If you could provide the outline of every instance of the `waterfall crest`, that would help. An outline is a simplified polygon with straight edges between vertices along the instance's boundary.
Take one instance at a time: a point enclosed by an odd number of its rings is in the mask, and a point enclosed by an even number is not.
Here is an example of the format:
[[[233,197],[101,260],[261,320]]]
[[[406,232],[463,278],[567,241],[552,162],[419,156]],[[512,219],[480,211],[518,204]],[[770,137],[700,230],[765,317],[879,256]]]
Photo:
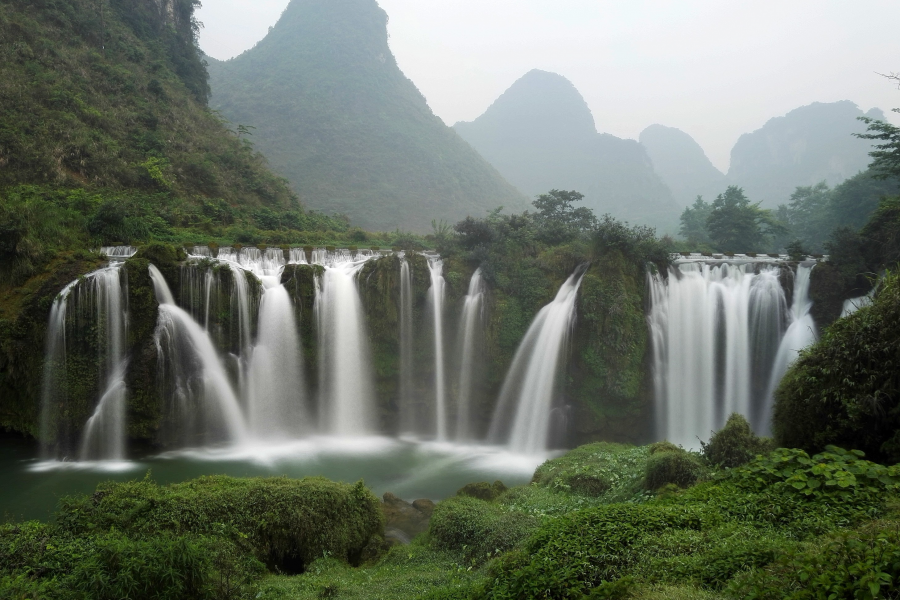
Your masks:
[[[506,441],[511,451],[529,454],[536,454],[546,451],[549,437],[550,415],[555,397],[559,366],[574,319],[576,298],[585,272],[585,268],[581,267],[566,280],[551,303],[542,308],[531,324],[518,348],[504,382],[491,425],[490,440],[496,442]],[[509,421],[510,407],[514,410],[511,425]]]

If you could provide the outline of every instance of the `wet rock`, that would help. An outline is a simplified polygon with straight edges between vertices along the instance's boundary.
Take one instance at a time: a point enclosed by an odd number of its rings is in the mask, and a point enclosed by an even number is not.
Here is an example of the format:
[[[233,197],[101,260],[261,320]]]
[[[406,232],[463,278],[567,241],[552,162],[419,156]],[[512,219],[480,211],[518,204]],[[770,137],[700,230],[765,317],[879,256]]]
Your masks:
[[[418,535],[428,530],[431,515],[434,507],[434,503],[426,499],[417,500],[411,504],[388,492],[383,495],[382,510],[385,517],[385,539],[392,544],[405,544]]]

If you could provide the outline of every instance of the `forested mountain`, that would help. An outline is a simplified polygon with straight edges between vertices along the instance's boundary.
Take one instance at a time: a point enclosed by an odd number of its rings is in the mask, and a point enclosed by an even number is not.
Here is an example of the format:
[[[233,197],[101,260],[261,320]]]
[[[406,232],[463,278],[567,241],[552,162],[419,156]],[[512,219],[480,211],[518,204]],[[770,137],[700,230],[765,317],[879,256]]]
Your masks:
[[[0,99],[0,186],[34,184],[102,190],[135,190],[186,197],[219,198],[231,204],[288,208],[297,201],[286,185],[267,170],[262,159],[240,142],[206,106],[208,93],[207,74],[195,46],[194,1],[116,0],[100,4],[87,0],[45,0],[27,3],[4,0],[0,2]]]
[[[850,100],[831,103],[816,103],[793,110],[784,116],[771,119],[759,130],[742,135],[732,150],[730,167],[727,177],[728,184],[740,186],[754,202],[761,201],[763,206],[772,208],[787,201],[798,186],[810,186],[825,180],[829,185],[837,185],[867,168],[871,146],[869,141],[853,137],[853,133],[863,133],[867,127],[856,118],[863,116],[884,120],[882,110],[874,109],[865,114]]]
[[[712,164],[699,144],[688,134],[676,128],[655,124],[648,127],[641,132],[639,140],[649,156],[655,171],[672,192],[675,201],[681,206],[692,204],[698,195],[711,198],[722,192],[725,186],[725,175]]]
[[[475,121],[458,123],[453,127],[511,182],[527,195],[536,195],[551,189],[577,190],[585,195],[584,205],[594,210],[597,215],[606,213],[634,223],[654,225],[669,229],[677,220],[677,207],[669,190],[654,170],[646,151],[638,142],[598,133],[591,112],[583,98],[570,81],[556,74],[534,69],[517,81]]]
[[[231,61],[211,63],[212,105],[231,121],[254,127],[253,139],[277,171],[289,179],[304,202],[313,208],[346,214],[355,223],[371,229],[409,228],[420,231],[429,229],[432,219],[455,221],[469,215],[480,216],[502,204],[514,210],[524,207],[527,200],[434,114],[417,88],[400,70],[388,46],[386,14],[374,0],[293,0],[269,34],[252,49]]]

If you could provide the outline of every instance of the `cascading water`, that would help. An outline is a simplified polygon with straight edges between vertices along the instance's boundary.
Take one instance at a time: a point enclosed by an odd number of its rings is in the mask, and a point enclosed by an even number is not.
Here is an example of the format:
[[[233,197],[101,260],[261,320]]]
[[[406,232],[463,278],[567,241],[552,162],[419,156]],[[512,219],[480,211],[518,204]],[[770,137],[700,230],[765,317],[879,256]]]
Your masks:
[[[533,321],[518,348],[504,382],[492,422],[489,437],[494,442],[506,441],[511,451],[529,454],[539,454],[548,449],[550,415],[554,402],[560,363],[574,320],[575,304],[585,269],[580,268],[566,280],[551,303],[542,308]],[[509,421],[510,408],[514,411],[511,425]]]
[[[429,292],[429,301],[432,318],[434,347],[435,375],[434,383],[435,391],[435,431],[438,441],[444,441],[448,439],[447,423],[446,390],[444,353],[444,339],[443,310],[445,290],[445,281],[443,277],[443,261],[438,258],[429,258],[429,265],[431,277],[431,288]]]
[[[413,407],[413,306],[410,266],[405,257],[401,260],[400,295],[400,425],[400,433],[413,433],[415,429],[415,421]]]
[[[113,263],[108,267],[92,274],[85,283],[87,289],[79,288],[78,303],[87,302],[96,312],[96,322],[100,324],[98,335],[104,336],[100,346],[105,355],[101,363],[101,375],[98,381],[104,381],[103,390],[93,414],[87,422],[82,438],[80,453],[81,460],[120,460],[125,458],[125,416],[127,391],[125,380],[127,359],[125,355],[125,341],[127,322],[127,282],[122,280],[121,263]]]
[[[710,264],[688,261],[672,265],[667,280],[659,274],[649,275],[652,305],[649,318],[650,336],[653,349],[657,436],[687,447],[695,447],[698,439],[707,439],[712,431],[720,428],[733,411],[745,415],[758,432],[767,432],[771,401],[771,382],[778,382],[785,371],[776,366],[785,362],[780,348],[792,334],[785,326],[792,321],[780,279],[782,266],[758,262]],[[809,267],[800,266],[794,296],[795,307],[808,303],[808,279]]]
[[[477,351],[479,334],[483,325],[483,300],[484,288],[481,269],[479,267],[471,278],[467,294],[464,301],[460,324],[459,371],[459,380],[458,384],[456,438],[461,441],[472,440],[471,406],[474,389],[474,377],[476,365],[481,359]]]
[[[816,342],[818,338],[817,330],[811,314],[812,303],[809,297],[811,274],[814,265],[800,264],[797,269],[794,285],[792,306],[790,311],[791,322],[778,348],[769,383],[767,396],[768,400],[762,432],[766,434],[770,433],[771,410],[776,389],[792,363],[797,359],[799,352]]]
[[[368,257],[352,258],[348,254],[333,256],[325,265],[325,274],[319,279],[315,304],[319,325],[320,347],[323,355],[320,361],[320,429],[339,436],[367,435],[375,432],[373,391],[374,383],[371,371],[367,337],[356,277]]]
[[[248,385],[250,392],[248,403],[248,416],[250,428],[255,437],[268,437],[286,438],[300,434],[308,424],[308,415],[304,393],[305,387],[299,341],[292,302],[286,289],[278,282],[265,277],[263,284],[267,286],[262,297],[259,318],[259,334],[257,342],[253,349],[248,371]]]
[[[243,414],[226,372],[208,334],[189,314],[174,303],[174,298],[162,274],[155,266],[151,265],[149,269],[157,299],[160,304],[155,339],[158,354],[161,397],[166,400],[165,419],[170,427],[169,434],[170,440],[186,444],[223,442],[244,443],[248,437]]]
[[[79,281],[74,281],[66,286],[54,300],[48,322],[45,344],[45,358],[42,385],[41,429],[42,457],[48,460],[54,456],[51,441],[55,441],[56,435],[52,428],[53,414],[60,406],[64,406],[67,400],[66,367],[66,319],[69,296],[72,289]]]

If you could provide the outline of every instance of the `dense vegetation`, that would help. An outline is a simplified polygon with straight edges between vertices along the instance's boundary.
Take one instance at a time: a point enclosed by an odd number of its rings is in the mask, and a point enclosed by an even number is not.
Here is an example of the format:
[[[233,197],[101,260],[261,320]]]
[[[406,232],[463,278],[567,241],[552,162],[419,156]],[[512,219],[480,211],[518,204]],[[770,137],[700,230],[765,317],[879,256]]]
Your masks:
[[[554,190],[534,201],[535,211],[510,216],[496,212],[483,219],[468,218],[436,233],[437,250],[445,257],[445,276],[449,284],[451,302],[463,296],[472,271],[480,267],[488,289],[485,311],[484,369],[488,384],[479,391],[477,404],[484,432],[504,375],[534,315],[553,298],[564,280],[580,268],[586,269],[577,305],[577,320],[565,390],[577,412],[575,438],[579,440],[602,435],[606,438],[632,442],[645,436],[650,394],[643,364],[649,345],[644,313],[645,266],[650,263],[665,269],[668,263],[668,247],[656,237],[653,228],[631,227],[606,215],[598,219],[589,208],[577,205],[584,198],[579,192]]]
[[[268,171],[263,157],[252,148],[246,127],[229,130],[230,125],[206,106],[208,91],[206,70],[195,44],[194,0],[174,0],[171,13],[153,0],[103,2],[45,0],[38,2],[0,2],[0,93],[4,100],[0,109],[0,261],[5,282],[19,283],[48,262],[55,252],[114,243],[214,240],[224,242],[316,243],[351,237],[346,220],[305,212],[285,181]]]
[[[90,496],[63,498],[52,523],[0,524],[0,598],[118,599],[122,598],[191,599],[232,599],[256,597],[258,580],[266,569],[282,573],[298,573],[323,555],[358,565],[368,547],[378,548],[383,523],[377,500],[360,482],[354,486],[319,479],[235,479],[224,477],[206,477],[162,488],[148,479],[120,484],[104,483]]]
[[[401,72],[388,45],[387,16],[374,0],[293,0],[267,36],[243,55],[225,62],[210,61],[212,105],[231,121],[255,127],[255,139],[277,172],[288,178],[305,203],[316,209],[346,213],[354,223],[373,230],[411,229],[424,234],[432,219],[458,220],[470,214],[479,216],[501,205],[517,210],[528,201],[433,113],[418,90]]]

